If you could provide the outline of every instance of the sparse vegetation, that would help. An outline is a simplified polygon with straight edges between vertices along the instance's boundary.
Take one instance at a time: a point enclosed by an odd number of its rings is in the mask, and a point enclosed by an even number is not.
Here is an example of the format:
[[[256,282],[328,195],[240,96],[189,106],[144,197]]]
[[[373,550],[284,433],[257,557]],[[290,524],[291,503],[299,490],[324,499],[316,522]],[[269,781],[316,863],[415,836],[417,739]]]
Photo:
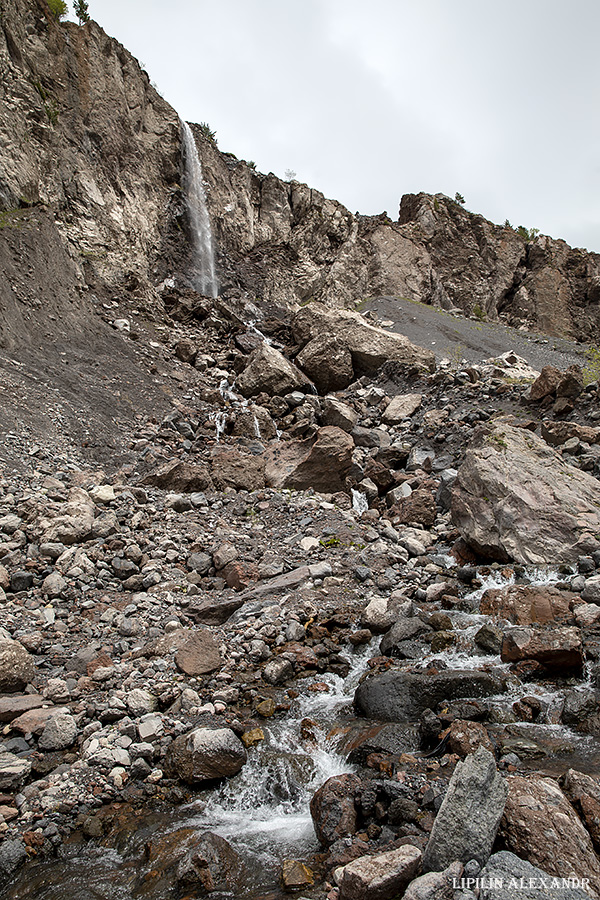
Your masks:
[[[540,232],[538,228],[532,228],[528,229],[526,226],[519,225],[516,229],[517,234],[523,239],[527,242],[533,241],[537,236]]]
[[[479,321],[483,321],[486,319],[486,315],[483,309],[479,303],[475,303],[473,310],[473,314]]]
[[[75,0],[74,5],[74,12],[78,19],[80,24],[90,21],[90,18],[87,0]]]
[[[201,133],[204,137],[212,142],[216,145],[217,144],[216,131],[212,130],[209,124],[205,122],[201,122],[203,123],[199,123],[198,127]]]
[[[600,380],[600,346],[593,344],[585,350],[586,363],[582,368],[584,384],[587,385]]]
[[[68,7],[65,0],[47,0],[47,4],[50,11],[55,20],[58,21],[62,20],[68,13]]]
[[[464,206],[466,201],[463,195],[457,191],[455,194],[454,198],[455,202],[462,206]]]
[[[285,170],[284,176],[286,181],[292,181],[296,179],[297,173],[292,169],[289,168]]]

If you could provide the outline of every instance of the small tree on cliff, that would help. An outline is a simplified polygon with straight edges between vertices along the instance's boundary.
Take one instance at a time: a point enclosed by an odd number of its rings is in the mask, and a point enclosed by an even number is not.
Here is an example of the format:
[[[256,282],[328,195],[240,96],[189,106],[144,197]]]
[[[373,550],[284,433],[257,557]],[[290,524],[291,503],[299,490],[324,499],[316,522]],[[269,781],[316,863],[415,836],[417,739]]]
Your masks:
[[[74,11],[78,18],[80,24],[90,21],[90,17],[88,9],[88,3],[84,0],[75,0],[74,7]]]
[[[50,11],[54,18],[58,21],[62,19],[66,16],[68,12],[68,8],[67,3],[63,0],[47,0],[47,4]]]

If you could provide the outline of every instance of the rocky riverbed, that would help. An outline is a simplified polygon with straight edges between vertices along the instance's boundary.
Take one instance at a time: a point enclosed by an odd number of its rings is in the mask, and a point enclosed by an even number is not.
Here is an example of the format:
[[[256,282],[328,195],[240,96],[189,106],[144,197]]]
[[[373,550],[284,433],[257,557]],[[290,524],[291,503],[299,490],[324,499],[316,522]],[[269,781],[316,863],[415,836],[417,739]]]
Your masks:
[[[293,889],[315,899],[372,896],[441,897],[486,897],[485,873],[503,871],[506,877],[572,878],[559,897],[599,896],[597,670],[600,646],[600,437],[597,383],[578,368],[533,370],[514,353],[475,365],[448,360],[435,371],[432,356],[356,315],[333,318],[317,306],[249,325],[251,311],[212,302],[203,308],[203,323],[170,326],[160,349],[163,371],[180,390],[166,414],[119,428],[120,466],[99,468],[80,446],[36,442],[15,431],[0,488],[0,721],[0,873],[6,897],[35,898],[98,897],[228,896],[275,897]],[[136,354],[157,351],[142,328],[136,334]]]

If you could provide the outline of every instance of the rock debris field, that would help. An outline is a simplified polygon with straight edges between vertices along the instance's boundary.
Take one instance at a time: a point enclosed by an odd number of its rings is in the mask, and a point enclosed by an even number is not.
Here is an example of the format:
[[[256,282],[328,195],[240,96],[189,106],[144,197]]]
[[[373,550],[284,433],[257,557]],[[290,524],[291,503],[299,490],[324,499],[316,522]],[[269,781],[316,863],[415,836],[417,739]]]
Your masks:
[[[9,897],[33,897],[71,848],[117,848],[137,861],[119,876],[129,896],[278,896],[294,889],[312,898],[509,897],[485,886],[491,879],[547,879],[547,897],[600,897],[597,672],[600,642],[600,418],[598,384],[575,366],[534,371],[514,352],[480,364],[433,366],[431,355],[354,313],[345,319],[319,307],[300,309],[293,320],[258,333],[216,300],[203,325],[170,327],[160,363],[182,390],[162,417],[141,415],[120,433],[119,468],[99,467],[74,444],[43,448],[15,439],[0,485],[0,877]],[[297,705],[345,680],[363,657],[362,673],[338,716],[332,713],[325,740],[342,761],[341,772],[310,788],[309,806],[315,837],[297,853],[273,854],[269,877],[260,891],[236,840],[177,822],[177,809],[244,777],[276,728],[286,728],[307,755],[323,744],[322,723],[296,716]],[[146,828],[146,846],[123,849],[124,836]]]

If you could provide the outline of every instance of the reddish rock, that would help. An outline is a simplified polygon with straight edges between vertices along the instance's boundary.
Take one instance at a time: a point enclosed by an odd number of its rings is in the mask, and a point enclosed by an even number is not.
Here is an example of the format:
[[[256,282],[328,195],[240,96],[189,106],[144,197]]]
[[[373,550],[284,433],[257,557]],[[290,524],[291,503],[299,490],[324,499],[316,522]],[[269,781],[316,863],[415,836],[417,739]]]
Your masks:
[[[345,489],[345,480],[352,466],[353,439],[344,431],[334,426],[326,426],[319,429],[315,438],[271,444],[265,453],[266,467],[266,482],[270,487],[302,490],[312,488],[330,493]]]
[[[256,564],[249,562],[234,561],[229,563],[221,570],[220,574],[225,580],[228,586],[237,591],[244,590],[259,579],[258,568]]]
[[[574,873],[580,878],[590,878],[589,892],[594,899],[600,896],[596,886],[600,884],[600,861],[594,851],[591,838],[564,794],[554,780],[537,776],[510,776],[508,780],[509,792],[499,832],[506,848],[549,874],[559,877]]]
[[[370,856],[364,856],[344,866],[339,876],[339,900],[390,900],[402,896],[406,887],[421,871],[422,854],[420,849],[411,845],[405,845],[398,848]]]
[[[113,660],[104,652],[100,652],[94,659],[87,664],[86,670],[86,674],[91,677],[98,668],[109,668],[113,666]]]
[[[265,484],[265,463],[264,458],[234,449],[216,448],[212,454],[210,462],[210,471],[215,487],[219,490],[223,491],[230,487],[236,490],[246,490],[251,492],[263,488]]]
[[[321,394],[344,389],[354,380],[354,373],[351,354],[348,348],[344,343],[334,336],[325,334],[315,336],[302,350],[296,358],[296,362],[315,384]]]
[[[190,676],[196,676],[208,674],[220,668],[222,664],[218,643],[209,631],[204,629],[188,635],[181,643],[175,655],[175,662],[179,670]]]
[[[35,694],[11,694],[13,695],[0,696],[0,723],[10,722],[28,711],[42,707],[47,701],[41,695]]]
[[[410,496],[400,501],[392,507],[391,513],[394,515],[394,521],[400,524],[416,523],[427,528],[431,527],[434,523],[437,515],[437,506],[432,492],[425,488],[419,488],[410,494]]]
[[[480,602],[480,613],[507,620],[518,625],[544,624],[555,621],[571,624],[574,620],[570,605],[577,598],[575,594],[548,586],[529,586],[513,585],[506,588],[488,589],[483,595]]]
[[[330,777],[317,791],[313,796],[310,803],[310,810],[316,834],[320,843],[326,846],[332,844],[340,838],[353,835],[357,830],[357,812],[354,798],[361,785],[361,781],[357,775],[347,774]]]
[[[570,366],[562,375],[556,387],[556,396],[559,398],[569,398],[573,399],[578,397],[583,391],[584,383],[582,370],[580,366],[575,364]]]
[[[502,662],[518,662],[522,660],[534,660],[549,669],[581,671],[584,659],[580,629],[573,627],[550,628],[546,629],[521,626],[517,626],[505,632],[501,653]]]
[[[168,461],[144,477],[139,484],[155,486],[167,490],[178,492],[200,492],[213,490],[214,486],[206,468],[181,461]]]
[[[548,444],[555,446],[559,446],[563,444],[572,437],[577,437],[580,441],[592,444],[600,442],[600,428],[582,425],[578,424],[574,422],[562,421],[555,422],[551,421],[543,421],[541,424],[541,435]]]
[[[27,711],[13,720],[11,724],[12,729],[23,734],[29,734],[40,735],[43,731],[50,717],[57,711],[52,706],[48,708],[38,708]]]
[[[531,386],[530,393],[530,399],[533,401],[538,401],[556,392],[556,389],[562,378],[562,374],[559,369],[552,365],[548,365],[543,367],[540,374]]]
[[[440,736],[442,738],[448,735],[448,740],[447,747],[449,752],[454,753],[464,758],[481,746],[493,753],[494,748],[486,729],[482,724],[473,721],[456,719]]]
[[[562,787],[565,794],[578,812],[593,841],[596,851],[600,851],[600,780],[595,777],[570,769],[562,780]]]

